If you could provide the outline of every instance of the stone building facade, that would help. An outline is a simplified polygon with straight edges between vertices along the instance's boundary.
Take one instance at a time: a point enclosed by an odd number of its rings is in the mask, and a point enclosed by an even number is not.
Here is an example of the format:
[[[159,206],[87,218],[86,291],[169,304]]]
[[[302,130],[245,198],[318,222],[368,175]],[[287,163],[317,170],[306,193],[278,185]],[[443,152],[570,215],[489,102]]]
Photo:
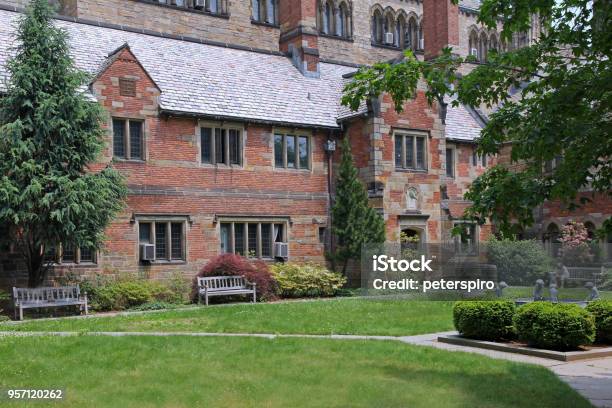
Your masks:
[[[462,238],[452,238],[449,231],[458,223],[467,204],[462,197],[472,180],[498,159],[476,156],[474,144],[486,119],[481,112],[465,106],[442,108],[427,103],[424,88],[397,114],[388,96],[370,100],[354,112],[340,105],[341,92],[357,66],[400,57],[404,49],[411,48],[420,59],[434,55],[443,47],[450,44],[462,54],[475,53],[484,60],[488,47],[519,46],[530,37],[518,38],[516,44],[501,44],[498,34],[476,25],[478,2],[465,0],[456,6],[447,1],[382,0],[241,0],[59,0],[57,24],[68,32],[75,63],[94,76],[88,90],[107,111],[108,146],[98,168],[110,163],[127,176],[129,192],[126,208],[107,229],[107,245],[98,252],[59,245],[48,254],[56,262],[51,277],[70,271],[85,275],[131,273],[158,279],[176,271],[192,276],[211,258],[222,252],[233,252],[270,261],[278,260],[285,244],[289,261],[323,263],[330,244],[329,213],[339,155],[325,148],[348,136],[363,184],[368,188],[370,204],[384,216],[388,241],[398,241],[401,233],[435,244],[454,240],[471,246],[491,234],[492,226],[467,224]],[[6,77],[4,63],[9,56],[15,23],[27,0],[0,0],[0,78]],[[0,256],[0,286],[23,285],[25,276],[14,254],[4,251]]]

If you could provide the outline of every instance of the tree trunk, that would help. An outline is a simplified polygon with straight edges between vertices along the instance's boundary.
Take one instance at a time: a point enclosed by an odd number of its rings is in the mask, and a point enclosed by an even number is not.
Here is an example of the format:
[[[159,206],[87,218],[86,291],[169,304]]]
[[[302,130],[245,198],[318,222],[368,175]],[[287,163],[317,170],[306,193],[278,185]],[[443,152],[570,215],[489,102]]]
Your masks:
[[[27,262],[28,272],[28,287],[32,288],[40,286],[43,282],[48,268],[44,267],[44,255],[38,248],[38,250],[32,248],[29,252],[29,258]]]

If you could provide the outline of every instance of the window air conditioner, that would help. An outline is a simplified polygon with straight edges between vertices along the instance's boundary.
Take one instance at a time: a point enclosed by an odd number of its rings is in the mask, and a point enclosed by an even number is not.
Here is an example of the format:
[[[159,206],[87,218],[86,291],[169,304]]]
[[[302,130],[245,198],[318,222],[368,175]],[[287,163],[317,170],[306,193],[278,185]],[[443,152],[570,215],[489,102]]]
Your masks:
[[[419,50],[424,50],[425,46],[425,43],[423,38],[422,38],[420,39],[419,40]]]
[[[194,3],[194,7],[197,9],[203,9],[205,6],[205,0],[195,0]]]
[[[274,257],[276,258],[280,258],[287,259],[288,257],[288,245],[287,243],[275,242],[274,245]]]
[[[393,40],[394,36],[392,32],[389,32],[385,33],[385,43],[388,44],[393,44]]]
[[[155,245],[153,244],[140,244],[140,260],[145,261],[153,261],[155,258]]]

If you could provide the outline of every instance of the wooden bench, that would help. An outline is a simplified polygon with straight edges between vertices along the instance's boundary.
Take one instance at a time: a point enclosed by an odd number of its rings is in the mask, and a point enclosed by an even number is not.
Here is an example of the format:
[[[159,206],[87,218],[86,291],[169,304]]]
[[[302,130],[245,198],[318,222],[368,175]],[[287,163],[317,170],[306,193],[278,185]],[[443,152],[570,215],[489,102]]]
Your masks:
[[[23,321],[23,309],[34,308],[44,308],[51,307],[72,306],[77,305],[88,314],[88,306],[87,293],[81,296],[79,285],[76,286],[52,287],[26,288],[19,288],[13,287],[13,296],[15,315],[15,319],[17,316],[17,310],[19,310],[19,319]]]
[[[243,276],[216,276],[212,277],[198,277],[198,296],[199,304],[204,296],[206,306],[208,303],[208,298],[212,296],[219,296],[241,294],[252,294],[252,300],[254,304],[256,301],[256,284],[248,282]]]

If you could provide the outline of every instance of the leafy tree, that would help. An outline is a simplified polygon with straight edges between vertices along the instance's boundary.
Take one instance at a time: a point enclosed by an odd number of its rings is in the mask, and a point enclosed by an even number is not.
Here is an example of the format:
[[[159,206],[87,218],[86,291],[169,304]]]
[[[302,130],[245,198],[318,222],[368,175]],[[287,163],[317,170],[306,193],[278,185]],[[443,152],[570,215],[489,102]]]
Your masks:
[[[366,98],[386,92],[392,97],[397,111],[401,111],[405,102],[414,96],[419,78],[427,84],[426,94],[430,103],[443,100],[444,95],[456,94],[453,105],[485,106],[494,110],[482,132],[478,148],[480,153],[497,154],[504,146],[511,145],[511,160],[521,164],[520,169],[511,171],[502,167],[493,167],[473,183],[465,198],[473,202],[466,215],[482,223],[489,218],[498,224],[503,235],[512,236],[514,221],[523,226],[533,224],[533,208],[547,200],[560,199],[573,209],[591,199],[587,196],[577,200],[579,191],[586,190],[611,194],[612,162],[611,114],[612,98],[612,32],[609,28],[612,2],[597,0],[542,0],[536,1],[482,0],[478,20],[489,28],[496,28],[499,21],[503,25],[502,40],[509,43],[514,36],[528,31],[537,17],[543,29],[540,38],[529,46],[504,52],[489,50],[487,63],[478,63],[473,56],[464,58],[453,55],[451,47],[444,49],[438,58],[419,62],[409,50],[404,60],[398,63],[380,63],[360,70],[346,87],[342,103],[354,109]],[[562,157],[552,171],[543,171],[547,162]],[[459,75],[459,67],[475,66],[469,74]],[[612,222],[609,218],[605,224],[612,232]]]
[[[334,255],[335,259],[343,263],[343,274],[345,274],[347,265],[349,260],[359,258],[363,244],[380,243],[385,242],[385,226],[383,218],[373,208],[369,207],[367,192],[358,178],[358,170],[354,165],[349,140],[345,138],[342,144],[342,156],[337,180],[335,201],[332,210],[332,229],[337,239],[338,246]]]
[[[99,248],[103,241],[104,228],[121,208],[127,192],[123,178],[118,172],[109,167],[97,172],[88,168],[89,164],[95,162],[104,145],[103,110],[98,104],[89,100],[83,90],[87,80],[86,74],[76,69],[70,56],[66,33],[52,25],[52,10],[46,0],[33,0],[17,28],[15,55],[7,63],[9,78],[6,93],[0,100],[0,230],[0,238],[10,241],[23,259],[29,272],[29,286],[33,287],[42,284],[50,264],[44,261],[45,252],[59,244]]]

